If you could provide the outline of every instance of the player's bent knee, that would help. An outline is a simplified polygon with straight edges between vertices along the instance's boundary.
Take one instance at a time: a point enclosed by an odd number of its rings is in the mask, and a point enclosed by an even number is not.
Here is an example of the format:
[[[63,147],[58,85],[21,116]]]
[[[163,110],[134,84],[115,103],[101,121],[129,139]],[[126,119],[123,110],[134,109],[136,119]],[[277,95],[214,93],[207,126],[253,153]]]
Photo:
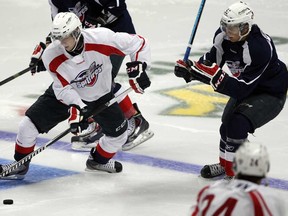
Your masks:
[[[18,132],[17,137],[17,142],[21,143],[23,145],[28,146],[33,145],[36,143],[36,139],[39,134],[39,133],[36,127],[30,119],[29,117],[25,116],[21,121],[19,124]]]

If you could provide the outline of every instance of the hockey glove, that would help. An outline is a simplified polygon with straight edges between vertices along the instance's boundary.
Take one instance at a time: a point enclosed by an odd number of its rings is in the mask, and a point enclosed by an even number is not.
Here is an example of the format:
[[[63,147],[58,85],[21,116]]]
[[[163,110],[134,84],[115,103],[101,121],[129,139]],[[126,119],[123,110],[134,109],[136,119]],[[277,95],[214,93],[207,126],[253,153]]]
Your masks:
[[[31,59],[29,66],[30,68],[31,66],[31,72],[33,76],[36,72],[38,72],[45,71],[46,69],[41,58],[44,51],[46,47],[46,45],[42,42],[40,42],[35,48],[32,54]]]
[[[70,132],[76,135],[81,132],[83,128],[87,128],[88,123],[86,119],[86,116],[88,111],[87,107],[82,108],[82,110],[79,106],[75,105],[72,105],[69,110],[70,115],[68,121],[68,122],[70,126]]]
[[[151,82],[146,72],[147,65],[144,61],[143,63],[139,61],[136,61],[132,62],[126,63],[127,68],[126,68],[129,78],[129,83],[130,85],[136,93],[140,93],[143,94],[145,89],[150,86]]]
[[[115,21],[118,17],[114,16],[114,15],[107,11],[102,11],[99,17],[95,17],[95,15],[93,12],[92,14],[90,13],[87,15],[86,15],[84,24],[89,28],[94,27],[102,27],[107,25]]]
[[[191,63],[193,63],[189,60],[186,62],[185,62],[182,60],[178,60],[176,63],[174,70],[174,74],[178,77],[184,78],[184,79],[186,82],[187,83],[191,82],[194,78],[193,79],[191,68]]]
[[[216,63],[204,62],[206,64],[202,64],[198,62],[193,62],[193,64],[191,67],[192,73],[195,78],[200,81],[204,83],[209,84],[216,90],[217,90],[219,86],[222,82],[226,74]]]

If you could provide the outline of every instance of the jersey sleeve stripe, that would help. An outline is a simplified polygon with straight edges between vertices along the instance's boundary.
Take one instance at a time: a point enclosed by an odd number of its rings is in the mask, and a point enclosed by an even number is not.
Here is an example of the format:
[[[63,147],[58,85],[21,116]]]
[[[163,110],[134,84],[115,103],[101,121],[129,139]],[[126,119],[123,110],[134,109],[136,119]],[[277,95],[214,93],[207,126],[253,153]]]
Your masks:
[[[50,64],[49,65],[49,69],[53,74],[54,72],[61,83],[63,87],[70,84],[69,83],[69,82],[58,73],[57,70],[60,65],[68,59],[63,53],[62,55],[58,56],[52,60]]]
[[[137,61],[138,60],[139,52],[141,52],[141,51],[145,45],[146,41],[145,40],[142,36],[138,35],[138,37],[142,39],[143,41],[142,45],[136,53],[136,57],[135,60]]]
[[[264,199],[260,193],[258,191],[255,190],[251,191],[250,190],[249,194],[253,202],[254,206],[254,210],[255,216],[264,216],[264,214],[263,209],[264,211],[265,209],[269,216],[272,216],[272,214]]]
[[[264,214],[260,203],[255,193],[253,192],[255,191],[251,191],[250,190],[249,195],[253,203],[254,207],[254,215],[257,216],[264,216]]]
[[[262,205],[262,207],[263,205],[266,211],[267,211],[270,216],[272,216],[272,214],[268,206],[263,197],[258,191],[254,191],[254,192],[260,201],[261,201]]]
[[[85,46],[85,50],[88,51],[95,51],[107,56],[110,56],[112,54],[116,54],[121,56],[125,56],[125,54],[123,52],[116,48],[112,46],[101,44],[94,44],[86,43]]]

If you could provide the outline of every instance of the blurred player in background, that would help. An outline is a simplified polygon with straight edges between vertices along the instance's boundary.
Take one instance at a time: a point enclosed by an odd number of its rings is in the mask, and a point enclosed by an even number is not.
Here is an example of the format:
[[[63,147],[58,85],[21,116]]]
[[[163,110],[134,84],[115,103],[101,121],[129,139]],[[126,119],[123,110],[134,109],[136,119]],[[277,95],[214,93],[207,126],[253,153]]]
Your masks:
[[[269,170],[270,164],[268,154],[266,147],[260,144],[246,142],[239,147],[239,148],[236,152],[233,163],[233,169],[236,176],[234,180],[230,181],[226,181],[220,180],[211,185],[205,187],[199,191],[196,203],[192,208],[192,216],[217,215],[229,215],[233,216],[246,215],[270,215],[279,216],[286,215],[285,202],[284,200],[277,191],[262,185],[260,185],[262,180],[265,178]]]

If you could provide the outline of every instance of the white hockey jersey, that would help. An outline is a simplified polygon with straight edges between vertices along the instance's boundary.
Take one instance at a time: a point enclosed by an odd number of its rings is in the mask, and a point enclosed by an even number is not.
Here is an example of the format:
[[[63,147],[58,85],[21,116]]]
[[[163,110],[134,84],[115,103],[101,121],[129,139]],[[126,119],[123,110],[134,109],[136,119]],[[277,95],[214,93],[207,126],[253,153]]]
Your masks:
[[[219,181],[209,186],[204,187],[198,194],[197,201],[196,205],[192,207],[192,216],[235,216],[282,216],[286,215],[285,210],[285,202],[278,193],[274,190],[270,188],[247,181],[236,179],[230,182],[223,181]]]
[[[60,43],[60,41],[55,41],[46,48],[42,56],[43,63],[52,76],[53,80],[53,89],[58,100],[67,105],[75,104],[82,108],[85,106],[82,100],[90,102],[95,101],[107,93],[111,92],[112,84],[112,65],[109,56],[113,54],[123,56],[130,55],[131,61],[139,61],[147,63],[147,71],[150,67],[151,63],[150,48],[146,39],[138,35],[132,35],[125,33],[116,33],[106,28],[93,28],[81,30],[84,38],[84,49],[81,54],[75,56],[71,56]]]

